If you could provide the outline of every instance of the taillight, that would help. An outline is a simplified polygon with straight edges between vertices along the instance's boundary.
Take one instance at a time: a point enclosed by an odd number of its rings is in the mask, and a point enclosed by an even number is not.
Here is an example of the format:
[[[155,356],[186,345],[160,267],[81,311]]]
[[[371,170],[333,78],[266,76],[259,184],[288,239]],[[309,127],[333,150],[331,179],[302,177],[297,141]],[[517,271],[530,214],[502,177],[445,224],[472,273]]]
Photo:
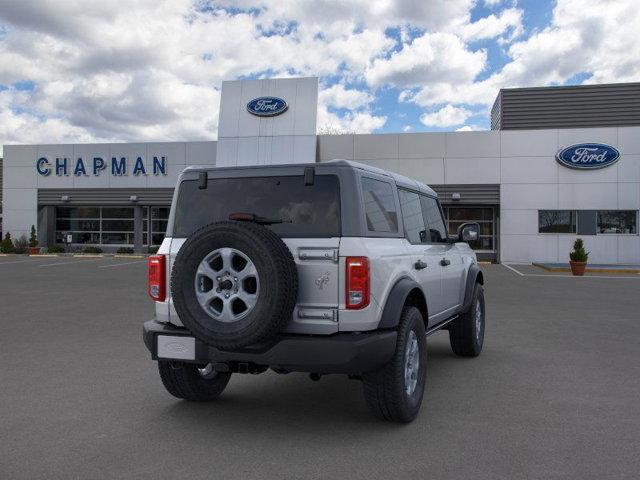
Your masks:
[[[156,301],[164,301],[166,297],[166,291],[165,284],[166,286],[165,271],[165,255],[155,255],[149,257],[147,262],[148,266],[148,293],[151,298]]]
[[[367,257],[346,257],[346,294],[345,303],[347,309],[360,309],[369,305],[370,299],[370,275],[369,262]]]

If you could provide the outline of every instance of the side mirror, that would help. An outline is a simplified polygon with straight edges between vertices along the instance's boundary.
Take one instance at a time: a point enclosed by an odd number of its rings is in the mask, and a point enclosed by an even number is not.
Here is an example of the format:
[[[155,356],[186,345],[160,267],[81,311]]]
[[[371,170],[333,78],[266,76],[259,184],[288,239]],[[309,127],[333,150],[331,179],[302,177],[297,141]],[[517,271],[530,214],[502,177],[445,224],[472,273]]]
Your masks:
[[[463,242],[473,242],[479,240],[480,230],[480,225],[477,223],[463,223],[458,229],[458,241]]]

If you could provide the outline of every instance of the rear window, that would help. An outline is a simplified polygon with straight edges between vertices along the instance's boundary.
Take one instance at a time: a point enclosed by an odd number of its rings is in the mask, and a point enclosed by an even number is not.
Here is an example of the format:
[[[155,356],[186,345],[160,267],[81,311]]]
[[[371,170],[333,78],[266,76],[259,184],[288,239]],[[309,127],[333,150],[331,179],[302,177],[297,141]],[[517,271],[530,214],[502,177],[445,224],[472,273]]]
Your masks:
[[[251,213],[257,216],[272,219],[282,219],[284,223],[278,223],[266,226],[282,237],[333,237],[340,236],[340,208],[339,179],[334,175],[316,175],[313,185],[305,186],[303,176],[264,177],[209,179],[207,189],[198,189],[198,180],[189,180],[181,182],[174,218],[174,238],[187,237],[197,229],[217,221],[228,220],[231,213]]]

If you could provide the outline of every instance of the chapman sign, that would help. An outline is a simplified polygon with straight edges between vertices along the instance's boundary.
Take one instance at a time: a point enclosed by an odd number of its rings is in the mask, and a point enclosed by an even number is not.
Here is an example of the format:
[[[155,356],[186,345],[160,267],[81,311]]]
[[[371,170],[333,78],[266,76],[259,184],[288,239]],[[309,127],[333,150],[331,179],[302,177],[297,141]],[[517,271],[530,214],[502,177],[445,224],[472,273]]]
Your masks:
[[[596,143],[586,143],[569,146],[559,151],[556,156],[557,161],[568,168],[589,170],[605,168],[617,162],[620,156],[619,151],[615,148],[608,145]]]
[[[37,158],[36,165],[37,172],[42,176],[48,176],[53,173],[58,176],[66,176],[70,175],[79,176],[98,176],[103,172],[109,173],[113,176],[125,176],[130,173],[135,176],[152,174],[155,175],[167,175],[166,156],[157,157],[153,156],[151,165],[145,165],[144,158],[139,156],[134,160],[129,161],[126,157],[112,157],[109,161],[100,157],[86,158],[79,157],[74,161],[65,157],[61,158],[50,159],[46,157]]]
[[[276,116],[282,114],[287,110],[288,106],[285,100],[277,97],[261,97],[251,100],[247,105],[248,112],[254,115],[264,117]]]

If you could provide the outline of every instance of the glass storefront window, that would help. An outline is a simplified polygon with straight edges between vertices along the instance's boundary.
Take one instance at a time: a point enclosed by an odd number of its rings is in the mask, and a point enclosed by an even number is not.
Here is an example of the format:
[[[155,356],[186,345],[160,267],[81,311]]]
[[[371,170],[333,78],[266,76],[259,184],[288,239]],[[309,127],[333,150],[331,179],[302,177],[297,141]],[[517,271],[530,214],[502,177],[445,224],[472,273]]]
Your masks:
[[[55,235],[57,243],[65,243],[65,235],[71,235],[71,244],[110,244],[133,245],[134,241],[134,207],[57,207],[56,212],[56,230]]]
[[[606,210],[597,212],[597,233],[602,234],[638,234],[637,223],[637,211],[629,210]]]
[[[480,236],[478,241],[469,243],[472,249],[482,251],[494,251],[496,248],[494,235],[495,233],[494,208],[490,207],[445,207],[444,211],[447,221],[447,230],[450,235],[457,235],[458,229],[462,224],[471,222],[478,223],[480,227]]]
[[[576,212],[569,210],[539,210],[538,215],[539,233],[576,233]]]
[[[56,214],[57,218],[87,218],[100,219],[100,208],[94,207],[58,207]]]
[[[149,215],[146,208],[145,210],[143,224],[143,242],[145,245],[149,245],[149,235],[151,235],[151,246],[159,246],[164,239],[167,227],[170,209],[169,207],[150,207],[148,210],[150,211],[151,223],[150,222],[151,230],[149,230]]]

